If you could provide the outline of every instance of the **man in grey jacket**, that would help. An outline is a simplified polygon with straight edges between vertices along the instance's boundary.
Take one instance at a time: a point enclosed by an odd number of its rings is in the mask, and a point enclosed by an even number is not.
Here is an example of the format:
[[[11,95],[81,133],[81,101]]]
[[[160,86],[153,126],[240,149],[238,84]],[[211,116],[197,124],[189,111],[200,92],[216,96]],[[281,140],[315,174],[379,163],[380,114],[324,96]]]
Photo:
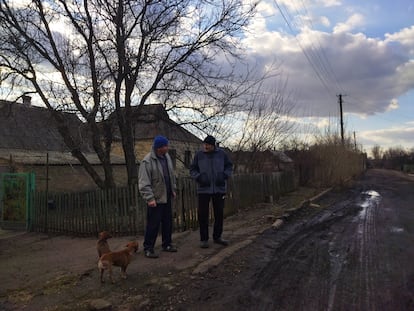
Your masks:
[[[162,136],[155,136],[151,152],[146,155],[140,164],[139,171],[139,190],[142,196],[147,203],[147,222],[144,240],[144,255],[148,258],[156,258],[159,256],[154,251],[154,247],[161,223],[162,239],[162,247],[163,251],[172,252],[178,251],[172,244],[172,210],[171,201],[176,195],[176,182],[171,159],[168,153],[168,139]]]
[[[200,248],[209,248],[208,240],[209,238],[208,228],[209,224],[209,205],[212,199],[214,216],[213,239],[215,243],[226,246],[230,243],[226,240],[222,239],[224,211],[224,200],[226,192],[227,180],[232,175],[232,163],[225,152],[217,147],[215,137],[208,135],[203,142],[203,150],[196,153],[190,168],[190,174],[192,178],[196,180],[197,184],[198,202],[198,218],[200,230]]]

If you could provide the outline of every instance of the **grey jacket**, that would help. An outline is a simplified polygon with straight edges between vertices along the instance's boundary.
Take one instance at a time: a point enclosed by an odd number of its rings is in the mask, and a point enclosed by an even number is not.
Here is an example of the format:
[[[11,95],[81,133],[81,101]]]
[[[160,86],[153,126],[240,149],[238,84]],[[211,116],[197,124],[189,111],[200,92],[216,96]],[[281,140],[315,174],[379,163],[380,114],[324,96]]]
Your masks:
[[[165,183],[163,171],[162,166],[156,155],[154,150],[146,155],[140,164],[139,171],[139,190],[143,198],[148,202],[155,199],[157,203],[161,203],[162,204],[167,203],[167,188]],[[165,156],[167,161],[171,184],[171,188],[173,192],[176,192],[176,179],[174,174],[172,162],[170,157],[167,152]]]
[[[207,153],[203,151],[198,151],[195,155],[192,163],[190,167],[190,176],[197,181],[197,192],[200,193],[210,194],[219,193],[226,193],[227,187],[227,179],[231,176],[233,165],[227,155],[223,150],[216,148],[213,152]]]

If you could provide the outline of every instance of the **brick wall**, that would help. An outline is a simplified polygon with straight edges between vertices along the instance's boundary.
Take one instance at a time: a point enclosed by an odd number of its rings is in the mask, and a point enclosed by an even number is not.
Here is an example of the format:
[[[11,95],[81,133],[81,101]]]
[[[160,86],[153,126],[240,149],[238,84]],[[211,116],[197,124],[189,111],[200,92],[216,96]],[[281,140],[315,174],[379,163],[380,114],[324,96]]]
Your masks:
[[[45,191],[47,187],[50,192],[80,192],[98,189],[95,183],[82,166],[78,165],[74,166],[66,165],[58,166],[54,165],[49,167],[47,174],[46,166],[24,166],[24,172],[34,172],[36,180],[36,191]],[[117,186],[125,186],[127,183],[127,177],[126,170],[124,165],[115,165],[113,168],[115,182]],[[95,167],[99,174],[103,177],[103,169],[99,167]],[[49,179],[47,184],[46,177],[48,173]]]

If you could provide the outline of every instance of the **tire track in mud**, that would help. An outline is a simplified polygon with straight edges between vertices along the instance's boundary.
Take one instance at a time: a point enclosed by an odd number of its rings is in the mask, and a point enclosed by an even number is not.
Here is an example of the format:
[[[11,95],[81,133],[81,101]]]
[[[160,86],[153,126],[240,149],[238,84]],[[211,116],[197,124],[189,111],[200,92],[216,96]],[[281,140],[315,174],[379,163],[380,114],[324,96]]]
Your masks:
[[[338,279],[338,283],[332,290],[328,310],[349,310],[350,307],[354,310],[378,310],[375,288],[380,269],[378,263],[375,259],[379,251],[378,246],[378,240],[376,223],[377,215],[379,210],[378,208],[381,198],[378,192],[372,190],[363,192],[362,191],[360,200],[356,202],[356,205],[361,207],[361,211],[356,215],[352,221],[356,225],[354,229],[351,225],[349,233],[352,238],[350,241],[350,248],[346,257],[343,261],[343,268]]]
[[[349,234],[347,226],[342,224],[341,220],[345,218],[352,219],[362,208],[355,204],[355,193],[354,196],[338,204],[307,221],[298,224],[295,228],[291,229],[292,235],[285,240],[274,252],[273,260],[265,266],[253,285],[251,293],[259,305],[258,310],[328,310],[334,305],[336,288],[349,247],[343,240],[343,233]]]
[[[362,203],[361,206],[363,209],[358,216],[360,218],[358,227],[357,242],[360,248],[359,257],[360,264],[359,271],[360,275],[359,279],[363,282],[362,287],[363,291],[365,294],[365,301],[361,301],[361,308],[365,310],[376,310],[377,308],[374,297],[374,285],[375,281],[374,279],[378,273],[378,268],[374,259],[374,253],[377,253],[376,228],[375,216],[380,198],[380,195],[374,191],[369,191],[364,193],[368,196]]]
[[[375,288],[380,269],[375,259],[378,254],[378,247],[376,221],[376,216],[381,197],[376,191],[367,191],[360,193],[354,193],[353,197],[336,205],[305,223],[299,224],[300,229],[279,246],[274,253],[274,259],[265,266],[252,287],[251,294],[258,301],[260,310],[348,310],[352,306],[353,310],[376,310],[380,309],[376,302]],[[359,268],[348,271],[348,265],[351,257],[355,257]],[[276,289],[273,294],[271,288]],[[345,284],[354,284],[350,286]]]
[[[356,186],[341,193],[333,193],[319,201],[324,207],[317,212],[311,208],[303,208],[276,231],[267,229],[250,247],[240,251],[235,258],[213,271],[200,282],[200,288],[193,297],[192,303],[196,303],[198,310],[236,311],[259,310],[263,311],[272,310],[317,311],[414,310],[414,268],[412,264],[414,257],[414,211],[412,207],[414,203],[413,183],[392,172],[384,171],[371,171]],[[214,287],[214,295],[206,298],[205,291]],[[236,269],[243,272],[229,276]],[[190,299],[186,305],[191,306]],[[243,264],[239,265],[242,257]]]
[[[373,175],[368,180],[375,185],[364,185],[365,191],[361,191],[361,198],[356,203],[362,208],[353,221],[357,224],[355,237],[352,242],[347,261],[343,268],[337,290],[332,310],[413,310],[414,297],[410,280],[403,279],[406,272],[414,276],[412,263],[413,253],[413,237],[410,233],[410,225],[413,219],[412,208],[413,197],[412,184],[394,180],[386,177],[382,178]]]

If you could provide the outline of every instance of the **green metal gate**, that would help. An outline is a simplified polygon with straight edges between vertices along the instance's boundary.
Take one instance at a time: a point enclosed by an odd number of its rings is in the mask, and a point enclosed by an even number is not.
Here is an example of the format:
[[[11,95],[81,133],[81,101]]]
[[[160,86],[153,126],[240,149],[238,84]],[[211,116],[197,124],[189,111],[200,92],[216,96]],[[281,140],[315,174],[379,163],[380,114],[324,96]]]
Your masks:
[[[31,195],[35,188],[35,177],[34,173],[2,173],[0,176],[0,228],[7,229],[30,230],[31,222]]]

